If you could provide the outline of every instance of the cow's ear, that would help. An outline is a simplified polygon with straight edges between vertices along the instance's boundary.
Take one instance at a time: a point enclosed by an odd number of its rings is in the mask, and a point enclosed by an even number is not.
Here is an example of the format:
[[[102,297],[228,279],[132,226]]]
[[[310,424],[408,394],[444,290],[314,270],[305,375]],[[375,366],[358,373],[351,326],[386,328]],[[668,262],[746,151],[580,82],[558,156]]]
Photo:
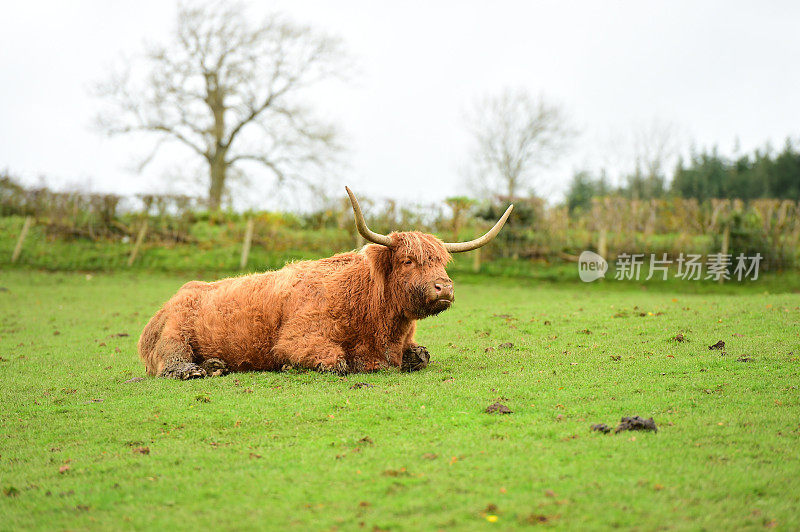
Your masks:
[[[373,244],[367,246],[365,252],[369,261],[371,273],[374,278],[386,278],[390,273],[392,269],[392,250],[386,246]]]

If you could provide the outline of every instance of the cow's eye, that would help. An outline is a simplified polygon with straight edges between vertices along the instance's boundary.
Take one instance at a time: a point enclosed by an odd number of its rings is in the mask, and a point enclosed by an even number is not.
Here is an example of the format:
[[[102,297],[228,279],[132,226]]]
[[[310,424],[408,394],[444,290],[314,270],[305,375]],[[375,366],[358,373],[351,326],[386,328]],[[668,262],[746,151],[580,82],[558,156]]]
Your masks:
[[[409,266],[414,264],[414,262],[412,259],[408,258],[402,261],[402,264],[405,265]]]

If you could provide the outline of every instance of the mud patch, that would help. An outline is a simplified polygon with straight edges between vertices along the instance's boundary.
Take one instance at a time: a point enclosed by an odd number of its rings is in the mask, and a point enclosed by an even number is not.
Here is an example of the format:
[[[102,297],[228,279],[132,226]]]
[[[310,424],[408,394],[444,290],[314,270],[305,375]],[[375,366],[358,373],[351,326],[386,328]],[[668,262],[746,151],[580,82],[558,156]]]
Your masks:
[[[542,514],[538,514],[532,513],[523,519],[522,522],[525,524],[534,525],[543,524],[547,524],[549,523],[558,516],[549,516]]]
[[[496,402],[489,406],[485,409],[485,413],[492,414],[509,414],[514,413],[508,407],[500,403]]]
[[[640,416],[634,416],[630,417],[622,417],[621,422],[616,428],[614,432],[617,433],[624,431],[650,431],[657,432],[657,428],[652,417],[648,419],[641,418]]]
[[[707,347],[710,350],[724,350],[725,346],[725,342],[721,340],[716,343]]]
[[[671,339],[676,342],[681,343],[688,341],[688,340],[683,333],[679,333],[672,337]]]
[[[383,473],[384,476],[395,477],[407,477],[411,476],[411,472],[410,474],[405,467],[395,470],[389,469],[391,470],[385,470]]]
[[[370,388],[374,387],[373,385],[365,382],[359,382],[354,384],[349,388],[352,389]]]
[[[650,431],[657,432],[657,428],[652,417],[648,419],[641,418],[640,416],[633,416],[631,417],[622,417],[619,425],[614,430],[614,434],[624,431]],[[607,435],[611,430],[609,426],[603,423],[598,423],[590,426],[591,431],[600,432]]]

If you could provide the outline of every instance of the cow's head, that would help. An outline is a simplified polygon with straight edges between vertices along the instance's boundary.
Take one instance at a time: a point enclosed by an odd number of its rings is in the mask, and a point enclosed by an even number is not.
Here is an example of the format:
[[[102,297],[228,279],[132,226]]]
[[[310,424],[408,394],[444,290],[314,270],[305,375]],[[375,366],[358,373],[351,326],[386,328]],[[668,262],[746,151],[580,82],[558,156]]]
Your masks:
[[[368,253],[371,257],[373,266],[378,268],[385,278],[393,298],[407,317],[414,319],[420,319],[437,314],[449,308],[454,300],[454,286],[445,269],[451,258],[450,253],[469,251],[485,245],[497,235],[511,212],[513,205],[509,207],[492,229],[480,238],[467,242],[445,243],[432,235],[415,231],[407,232],[394,232],[387,236],[373,232],[367,226],[359,205],[352,191],[346,187],[354,211],[356,223],[359,233],[367,240],[380,246],[369,246]]]

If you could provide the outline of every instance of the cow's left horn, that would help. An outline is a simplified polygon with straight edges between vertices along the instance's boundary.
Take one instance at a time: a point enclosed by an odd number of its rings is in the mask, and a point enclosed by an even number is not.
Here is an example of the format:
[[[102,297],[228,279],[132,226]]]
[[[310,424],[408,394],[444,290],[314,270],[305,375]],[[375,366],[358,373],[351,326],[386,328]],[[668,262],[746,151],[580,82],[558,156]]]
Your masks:
[[[358,202],[351,190],[347,186],[346,189],[350,199],[354,213],[356,225],[359,232],[366,240],[380,245],[389,246],[392,240],[387,236],[376,233],[370,230],[367,226]]]
[[[471,251],[487,244],[497,235],[504,225],[513,208],[513,204],[511,204],[497,223],[484,235],[476,239],[467,242],[455,243],[444,243],[445,248],[451,253]]]

